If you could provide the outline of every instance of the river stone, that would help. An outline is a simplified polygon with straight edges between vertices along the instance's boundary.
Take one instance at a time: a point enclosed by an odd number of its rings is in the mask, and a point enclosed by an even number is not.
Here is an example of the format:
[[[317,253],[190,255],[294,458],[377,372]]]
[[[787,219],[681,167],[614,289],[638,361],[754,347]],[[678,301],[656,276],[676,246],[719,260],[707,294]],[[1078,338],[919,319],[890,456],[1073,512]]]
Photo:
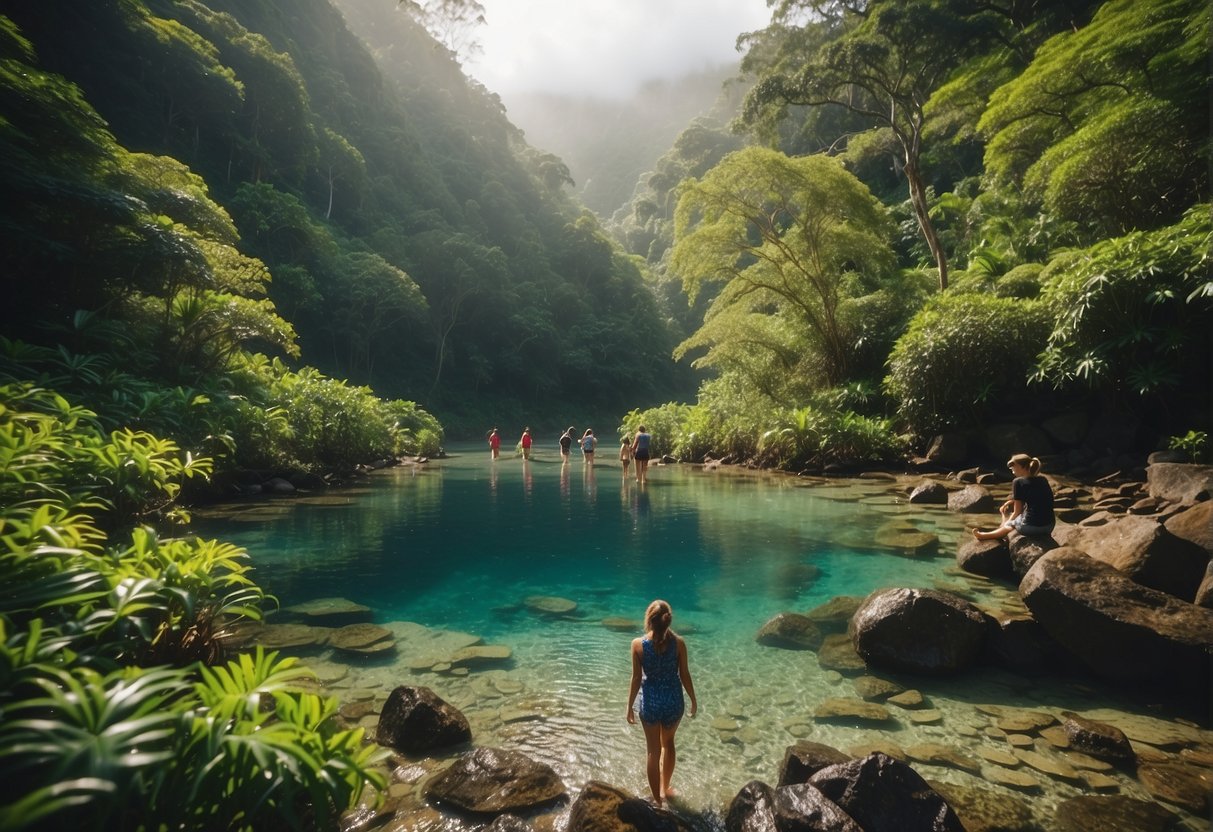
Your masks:
[[[878,740],[871,742],[857,744],[847,748],[847,753],[853,758],[863,758],[875,753],[880,753],[904,763],[909,763],[909,757],[903,748],[895,743],[885,740]]]
[[[1097,674],[1118,681],[1148,684],[1199,695],[1209,688],[1209,652],[1213,647],[1213,612],[1137,584],[1111,567],[1076,550],[1064,546],[1045,555],[1031,569],[1019,587],[1022,598],[1036,620],[1057,640]]]
[[[1095,791],[1110,792],[1119,791],[1120,783],[1114,778],[1102,773],[1094,771],[1080,771],[1079,774],[1082,781],[1089,790]]]
[[[781,764],[778,785],[782,786],[806,782],[812,774],[824,767],[852,759],[849,755],[830,746],[813,742],[799,742],[787,747]]]
[[[1060,545],[1058,538],[1063,532],[1055,529],[1053,536],[1032,536],[1013,533],[1006,539],[1009,553],[1012,571],[1017,577],[1022,578],[1039,559],[1046,553],[1056,548]]]
[[[319,647],[325,644],[330,633],[332,632],[330,628],[300,624],[267,624],[259,627],[249,628],[249,634],[252,640],[266,648],[278,650],[306,647]]]
[[[823,635],[814,622],[805,615],[789,612],[781,612],[765,623],[757,634],[756,641],[765,646],[799,650],[816,650],[822,645]]]
[[[691,832],[691,827],[685,820],[667,811],[656,808],[644,801],[620,789],[600,781],[591,780],[587,782],[570,808],[566,832]],[[766,832],[776,832],[772,829]]]
[[[1062,726],[1074,750],[1094,757],[1119,763],[1132,763],[1135,758],[1129,739],[1124,732],[1114,726],[1086,718],[1076,713],[1065,712]]]
[[[948,511],[963,513],[996,513],[995,502],[989,491],[981,485],[972,484],[949,494],[947,500]]]
[[[862,596],[835,596],[830,600],[814,608],[806,613],[807,617],[814,622],[823,633],[845,633],[850,620],[864,600]]]
[[[814,711],[813,718],[820,722],[828,721],[849,722],[853,721],[882,723],[892,721],[892,715],[886,708],[878,704],[851,698],[828,698],[820,703]]]
[[[1171,516],[1163,523],[1168,532],[1201,548],[1211,557],[1213,557],[1213,499],[1195,505]]]
[[[1199,745],[1206,740],[1207,733],[1186,724],[1145,715],[1128,713],[1112,709],[1091,709],[1083,713],[1086,718],[1107,723],[1122,730],[1130,740],[1167,750],[1174,750]]]
[[[987,662],[1024,675],[1041,675],[1067,663],[1066,654],[1039,623],[1021,605],[1013,611],[997,610],[990,614],[991,625],[987,630],[985,657]]]
[[[1106,796],[1083,795],[1062,801],[1057,807],[1051,832],[1156,832],[1171,832],[1178,829],[1179,816],[1156,803],[1139,800],[1120,795]]]
[[[1054,725],[1040,730],[1039,736],[1053,748],[1062,750],[1069,749],[1071,745],[1070,739],[1065,729],[1062,726]]]
[[[986,577],[1000,578],[1012,576],[1010,553],[1005,539],[980,540],[970,537],[959,546],[956,558],[957,566],[966,572]]]
[[[616,632],[628,632],[630,633],[639,632],[642,628],[639,623],[632,619],[620,617],[607,617],[602,620],[602,626],[607,629]]]
[[[1150,496],[1176,503],[1195,503],[1209,500],[1213,493],[1213,466],[1181,463],[1160,463],[1149,465],[1146,470],[1148,491]]]
[[[439,697],[427,687],[400,686],[394,689],[381,710],[375,735],[378,743],[409,753],[421,753],[472,741],[471,729],[465,716],[457,709]]]
[[[1011,769],[999,766],[988,766],[982,769],[982,778],[997,784],[1025,791],[1041,791],[1042,785],[1039,780],[1026,772]]]
[[[946,505],[948,497],[948,490],[943,484],[932,480],[924,480],[915,487],[909,495],[908,501],[912,504],[933,504]]]
[[[911,710],[907,711],[906,716],[910,722],[919,725],[929,725],[941,723],[944,716],[939,709],[927,709]]]
[[[1210,802],[1210,791],[1213,786],[1213,773],[1206,770],[1186,766],[1179,763],[1147,763],[1138,766],[1136,773],[1139,781],[1153,797],[1181,807],[1187,811],[1200,816],[1206,816]]]
[[[853,675],[868,669],[862,657],[857,653],[849,636],[842,633],[832,633],[825,636],[822,644],[818,651],[818,662],[823,669],[834,670],[844,674]]]
[[[1036,732],[1043,728],[1057,723],[1057,718],[1051,714],[1043,712],[1018,709],[1009,709],[996,719],[995,723],[998,728],[1008,733],[1025,733]]]
[[[1062,755],[1064,759],[1080,771],[1107,772],[1114,770],[1115,766],[1111,763],[1082,753],[1071,750],[1065,750]]]
[[[986,620],[982,613],[970,603],[954,596],[932,590],[901,588],[876,591],[870,594],[850,622],[849,633],[856,650],[866,663],[899,671],[928,674],[948,674],[964,668],[978,656],[986,633]]]
[[[1085,529],[1069,541],[1070,545],[1115,568],[1142,585],[1191,601],[1195,596],[1209,562],[1209,554],[1204,548],[1173,534],[1162,524],[1150,517],[1130,516],[1104,526]]]
[[[428,798],[471,812],[496,814],[532,809],[555,801],[566,794],[566,788],[551,766],[536,761],[519,752],[488,747],[480,747],[463,754],[452,764],[428,782],[424,792]]]
[[[1066,762],[1058,758],[1041,754],[1037,752],[1025,749],[1016,749],[1015,754],[1020,760],[1035,770],[1066,781],[1074,782],[1080,780],[1078,771]]]
[[[1038,832],[1038,828],[1028,804],[1014,797],[974,785],[964,785],[933,780],[927,780],[928,785],[941,795],[957,814],[966,832]]]
[[[954,768],[976,774],[980,772],[980,763],[948,746],[936,743],[922,743],[906,747],[906,753],[912,761],[921,763]]]
[[[315,599],[283,608],[282,612],[302,618],[312,624],[334,627],[350,624],[371,622],[373,615],[372,610],[367,606],[339,597]]]
[[[513,654],[509,646],[499,645],[476,645],[460,649],[450,656],[449,662],[452,667],[480,667],[508,662]]]
[[[885,528],[877,531],[874,541],[878,546],[911,556],[931,556],[938,550],[939,540],[937,535],[915,529],[905,530],[898,528]]]
[[[1000,749],[984,745],[976,747],[976,753],[987,761],[1005,767],[1012,768],[1018,767],[1021,763],[1018,757],[1010,753]]]
[[[948,804],[909,766],[883,754],[875,753],[861,759],[836,764],[817,771],[809,781],[859,824],[865,832],[964,832],[964,828]]]
[[[895,682],[875,676],[863,675],[852,680],[852,684],[857,694],[866,701],[879,701],[884,700],[903,691],[904,687]]]
[[[336,629],[329,635],[328,644],[336,649],[354,652],[359,652],[373,647],[378,643],[386,641],[389,645],[394,646],[394,640],[390,630],[370,623],[349,624]]]
[[[774,811],[774,790],[768,785],[756,779],[748,783],[734,796],[727,810],[724,823],[726,832],[779,832],[776,826]]]
[[[814,785],[804,782],[777,788],[774,793],[773,805],[775,826],[779,832],[866,832],[849,815],[827,797]]]
[[[904,709],[915,709],[922,708],[925,704],[925,699],[919,690],[911,689],[896,694],[889,697],[885,700],[887,704],[892,704]]]
[[[1034,747],[1034,741],[1031,736],[1024,734],[1004,734],[1005,738],[1008,744],[1017,749],[1030,749]],[[1003,733],[997,729],[993,729],[1000,734]]]
[[[569,599],[553,596],[534,595],[524,599],[524,606],[532,613],[549,616],[564,616],[573,613],[577,608],[577,603]]]
[[[1206,768],[1213,768],[1213,748],[1184,748],[1179,753],[1180,758],[1185,762],[1198,766]]]

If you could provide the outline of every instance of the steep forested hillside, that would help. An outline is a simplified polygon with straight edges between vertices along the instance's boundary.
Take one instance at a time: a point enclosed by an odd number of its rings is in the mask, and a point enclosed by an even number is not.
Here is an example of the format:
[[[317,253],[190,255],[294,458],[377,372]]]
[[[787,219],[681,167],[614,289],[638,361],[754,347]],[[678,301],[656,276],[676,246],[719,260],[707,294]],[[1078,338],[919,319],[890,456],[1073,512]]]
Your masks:
[[[395,47],[381,51],[388,77],[327,1],[307,0],[285,8],[270,2],[108,0],[79,7],[65,2],[19,4],[10,15],[32,47],[31,63],[74,84],[123,148],[174,158],[195,173],[236,224],[235,248],[266,263],[269,298],[297,333],[304,361],[390,394],[406,395],[450,415],[486,416],[503,408],[534,413],[561,401],[582,412],[618,407],[624,396],[650,398],[675,383],[666,324],[656,313],[638,267],[614,250],[596,222],[566,198],[567,171],[557,158],[528,149],[491,94],[468,83],[448,54],[392,3],[351,5],[350,12],[387,18]],[[57,256],[93,261],[104,254],[87,239],[36,250],[26,247],[15,267],[38,269],[61,284]],[[58,287],[59,312],[98,308],[108,301],[100,279]],[[32,336],[40,299],[25,298],[26,315],[13,331]],[[119,264],[112,279],[119,285],[132,274]],[[145,253],[136,273],[151,271]]]
[[[771,27],[750,35],[742,73],[753,85],[731,130],[699,122],[680,136],[612,227],[627,249],[649,261],[669,312],[686,330],[678,352],[712,373],[694,407],[633,414],[627,422],[662,420],[673,450],[688,456],[729,454],[792,466],[922,450],[940,430],[960,433],[955,445],[993,456],[1025,443],[1073,469],[1115,466],[1118,453],[1171,445],[1206,455],[1212,385],[1213,221],[1210,214],[1209,5],[1189,0],[972,4],[950,0],[792,0],[776,4]],[[884,203],[873,214],[853,190],[857,184]]]

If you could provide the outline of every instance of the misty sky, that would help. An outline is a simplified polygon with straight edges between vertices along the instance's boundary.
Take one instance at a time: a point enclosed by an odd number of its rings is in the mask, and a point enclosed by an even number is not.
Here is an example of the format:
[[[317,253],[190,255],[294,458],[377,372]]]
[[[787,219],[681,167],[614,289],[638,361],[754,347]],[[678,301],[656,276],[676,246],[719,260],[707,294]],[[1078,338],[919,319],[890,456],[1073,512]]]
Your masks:
[[[477,33],[484,53],[464,62],[466,70],[489,89],[508,99],[510,92],[550,92],[617,97],[629,96],[643,82],[657,78],[669,79],[741,58],[734,48],[737,35],[765,27],[770,20],[766,0],[528,0],[484,0],[487,22]]]

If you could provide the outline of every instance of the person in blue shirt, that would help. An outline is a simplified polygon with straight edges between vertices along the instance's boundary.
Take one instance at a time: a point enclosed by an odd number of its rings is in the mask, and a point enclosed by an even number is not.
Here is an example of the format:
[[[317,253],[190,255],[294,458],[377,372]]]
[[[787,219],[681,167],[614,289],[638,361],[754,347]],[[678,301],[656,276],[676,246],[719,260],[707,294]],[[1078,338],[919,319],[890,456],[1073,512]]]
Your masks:
[[[1014,477],[1011,496],[1000,508],[1001,526],[989,531],[973,530],[974,537],[979,540],[986,540],[1004,538],[1014,531],[1027,535],[1045,536],[1051,534],[1055,525],[1053,492],[1047,480],[1040,473],[1041,461],[1022,452],[1011,457],[1007,464]]]
[[[647,775],[654,802],[659,806],[676,792],[670,786],[676,760],[674,737],[685,710],[683,688],[690,697],[692,718],[697,714],[697,700],[689,669],[685,641],[671,630],[672,610],[668,602],[658,599],[649,604],[645,616],[646,635],[633,640],[631,646],[632,670],[626,717],[628,724],[635,724],[638,710],[646,740],[647,758]],[[639,693],[640,700],[638,709],[635,702]]]
[[[584,461],[591,466],[594,460],[594,453],[597,441],[593,434],[592,429],[587,428],[581,440],[581,448],[583,452]]]

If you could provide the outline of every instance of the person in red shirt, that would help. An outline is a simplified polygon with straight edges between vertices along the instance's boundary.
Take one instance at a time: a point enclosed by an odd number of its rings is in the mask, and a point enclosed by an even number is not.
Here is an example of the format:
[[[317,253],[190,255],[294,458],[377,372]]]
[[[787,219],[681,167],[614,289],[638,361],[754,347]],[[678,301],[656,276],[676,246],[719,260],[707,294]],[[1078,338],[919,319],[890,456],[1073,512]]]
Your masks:
[[[495,426],[492,430],[488,438],[488,443],[491,449],[492,459],[496,460],[499,456],[499,453],[501,441],[497,428]]]
[[[532,443],[532,439],[528,425],[523,431],[520,442],[523,458],[529,461],[530,455],[530,451]]]

